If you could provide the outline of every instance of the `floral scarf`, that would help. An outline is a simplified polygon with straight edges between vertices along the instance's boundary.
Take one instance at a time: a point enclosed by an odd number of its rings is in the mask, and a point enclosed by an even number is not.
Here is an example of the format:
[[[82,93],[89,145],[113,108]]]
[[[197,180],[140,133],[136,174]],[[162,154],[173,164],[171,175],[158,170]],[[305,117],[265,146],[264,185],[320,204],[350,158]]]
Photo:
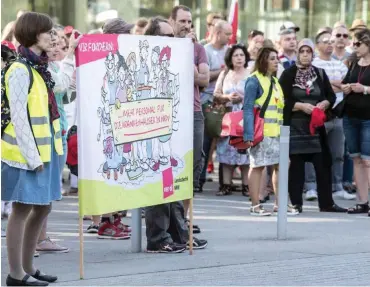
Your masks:
[[[310,90],[314,89],[313,88],[313,84],[317,77],[317,76],[314,69],[312,65],[312,62],[309,66],[302,65],[298,55],[296,65],[298,67],[296,76],[295,81],[296,82],[292,85],[301,89],[306,90],[307,95],[309,95]]]
[[[51,124],[56,119],[60,118],[56,101],[53,90],[55,83],[52,78],[51,74],[48,70],[48,58],[45,52],[44,52],[39,56],[34,53],[30,49],[23,46],[20,46],[18,49],[19,57],[20,59],[38,72],[44,80],[47,87],[48,93],[48,100],[50,116],[50,120]]]

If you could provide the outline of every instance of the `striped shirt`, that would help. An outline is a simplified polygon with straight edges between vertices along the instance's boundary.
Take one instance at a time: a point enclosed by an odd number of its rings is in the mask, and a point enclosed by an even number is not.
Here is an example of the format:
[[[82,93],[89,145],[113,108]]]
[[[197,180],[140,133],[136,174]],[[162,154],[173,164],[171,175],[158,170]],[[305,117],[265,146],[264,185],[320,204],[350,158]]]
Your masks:
[[[338,60],[332,59],[328,61],[327,60],[323,60],[318,57],[316,57],[313,62],[313,65],[317,67],[317,68],[321,68],[324,69],[330,81],[332,81],[343,80],[347,73],[348,69],[345,64]],[[335,106],[340,102],[343,100],[343,92],[340,92],[336,93],[336,101],[334,106]]]

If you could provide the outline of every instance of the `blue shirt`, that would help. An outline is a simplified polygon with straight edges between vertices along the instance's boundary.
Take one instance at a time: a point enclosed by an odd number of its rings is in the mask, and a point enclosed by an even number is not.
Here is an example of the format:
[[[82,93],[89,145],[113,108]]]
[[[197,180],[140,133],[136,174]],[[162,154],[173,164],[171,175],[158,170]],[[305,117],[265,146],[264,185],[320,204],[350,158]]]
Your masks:
[[[248,78],[245,85],[245,89],[244,93],[245,97],[244,99],[243,114],[244,122],[243,124],[244,128],[244,132],[243,137],[244,141],[254,141],[254,113],[255,101],[263,95],[263,90],[256,76],[253,76]]]

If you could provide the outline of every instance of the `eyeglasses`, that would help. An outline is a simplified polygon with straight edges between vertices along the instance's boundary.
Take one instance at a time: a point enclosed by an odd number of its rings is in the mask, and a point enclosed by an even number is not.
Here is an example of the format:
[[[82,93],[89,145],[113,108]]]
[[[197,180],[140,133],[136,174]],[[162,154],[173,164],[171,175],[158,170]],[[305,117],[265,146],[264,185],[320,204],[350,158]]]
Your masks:
[[[363,43],[359,41],[357,42],[353,42],[353,46],[359,48],[362,44]]]
[[[332,39],[325,38],[322,40],[318,42],[320,42],[327,45],[328,44],[332,44],[336,42]]]
[[[158,36],[167,37],[174,37],[174,34],[158,34]]]
[[[338,38],[344,37],[342,38],[346,39],[350,36],[347,34],[341,34],[339,33],[335,35],[337,39]]]

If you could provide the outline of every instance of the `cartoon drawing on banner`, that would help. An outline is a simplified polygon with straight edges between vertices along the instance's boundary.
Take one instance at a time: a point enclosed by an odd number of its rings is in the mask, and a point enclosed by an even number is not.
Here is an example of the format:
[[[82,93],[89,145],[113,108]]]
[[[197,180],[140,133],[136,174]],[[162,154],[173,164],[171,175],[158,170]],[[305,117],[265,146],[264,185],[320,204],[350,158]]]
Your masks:
[[[147,40],[140,41],[138,43],[138,53],[131,51],[125,55],[125,51],[109,52],[105,59],[106,72],[102,82],[101,95],[101,105],[98,109],[98,116],[100,120],[100,129],[97,139],[102,142],[105,159],[98,171],[107,181],[121,184],[138,185],[145,180],[158,179],[163,171],[170,169],[176,174],[184,168],[184,161],[173,153],[171,146],[171,138],[174,132],[178,131],[179,121],[177,117],[180,100],[180,92],[179,73],[171,73],[171,47],[167,46],[163,47],[156,46],[151,48]]]

